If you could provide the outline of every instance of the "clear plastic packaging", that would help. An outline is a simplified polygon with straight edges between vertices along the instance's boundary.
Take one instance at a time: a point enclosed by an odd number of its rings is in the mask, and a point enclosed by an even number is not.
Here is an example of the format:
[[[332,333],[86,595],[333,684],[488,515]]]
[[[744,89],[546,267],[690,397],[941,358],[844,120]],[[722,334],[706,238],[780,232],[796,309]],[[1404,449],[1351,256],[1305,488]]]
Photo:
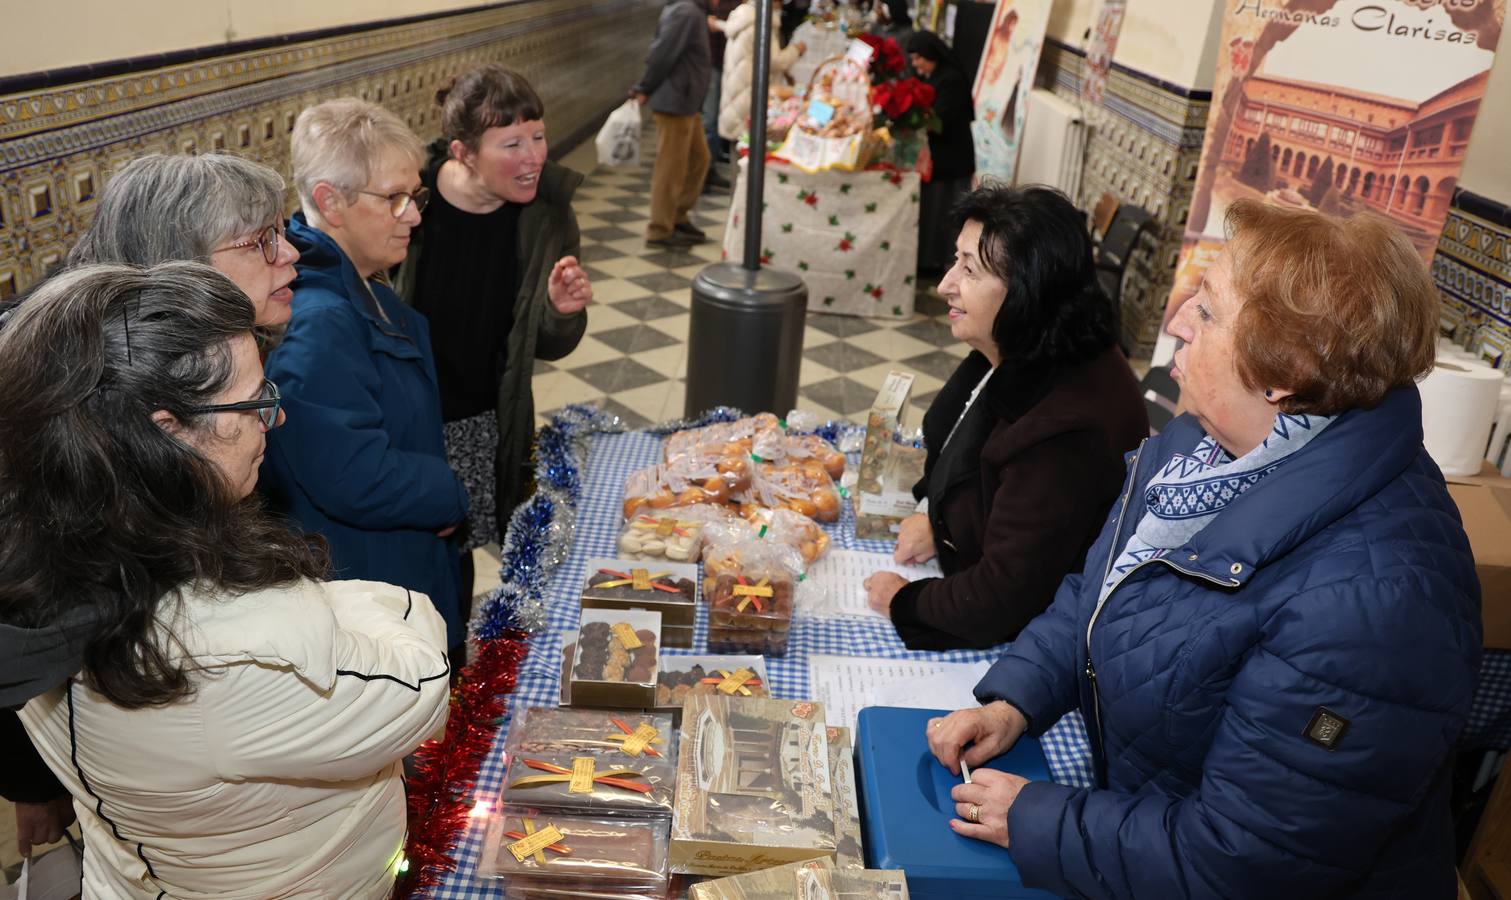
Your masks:
[[[854,870],[838,869],[827,859],[814,859],[692,885],[689,895],[690,900],[810,900],[815,897],[830,900],[908,900],[906,877],[902,870]]]
[[[700,656],[669,656],[663,658],[657,686],[656,709],[680,711],[688,696],[692,694],[725,693],[731,696],[761,698],[769,696],[766,670],[761,655],[704,655]],[[721,685],[731,685],[728,689],[721,690]]]
[[[680,562],[695,562],[701,553],[703,538],[703,524],[699,522],[680,517],[671,509],[657,512],[639,512],[628,519],[621,531],[617,542],[618,552],[625,559],[647,561],[662,560]]]
[[[809,701],[737,698],[717,693],[688,696],[683,712],[671,846],[671,868],[674,872],[721,876],[756,870],[780,863],[834,856],[835,848],[832,792],[823,706]]]
[[[584,609],[636,609],[653,610],[661,613],[663,636],[668,625],[691,628],[694,624],[698,590],[698,572],[695,564],[598,559],[588,560],[586,580],[580,597]]]
[[[662,616],[656,611],[632,609],[582,609],[571,679],[571,694],[575,705],[639,709],[650,708],[654,698]]]
[[[806,564],[810,565],[820,559],[829,549],[831,538],[813,519],[801,513],[788,509],[776,509],[756,508],[749,511],[747,521],[757,529],[755,536],[771,542],[786,544],[797,549]]]
[[[677,750],[671,717],[665,714],[539,707],[528,710],[511,724],[506,750],[509,762],[502,793],[504,803],[589,814],[602,813],[666,816],[672,809]],[[573,791],[574,765],[586,769],[577,759],[592,759],[591,780]]]
[[[597,817],[517,806],[503,806],[493,813],[475,871],[481,879],[505,879],[510,897],[631,897],[660,898],[666,895],[668,883],[668,820],[660,819]]]
[[[768,508],[785,508],[794,510],[821,522],[836,522],[840,515],[840,496],[834,481],[820,463],[809,459],[785,464],[762,463],[758,465],[749,491],[734,494],[734,499],[742,505],[742,513],[749,514],[751,504]]]

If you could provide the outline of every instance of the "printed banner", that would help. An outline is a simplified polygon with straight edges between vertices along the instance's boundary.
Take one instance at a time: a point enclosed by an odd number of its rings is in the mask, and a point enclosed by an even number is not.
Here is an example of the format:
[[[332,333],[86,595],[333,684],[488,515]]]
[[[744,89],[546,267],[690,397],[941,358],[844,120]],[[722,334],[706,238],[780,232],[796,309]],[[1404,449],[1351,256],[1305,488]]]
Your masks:
[[[974,85],[975,119],[972,124],[976,161],[977,181],[987,177],[1010,183],[1014,180],[1027,110],[1028,94],[1032,89],[1046,31],[1052,0],[998,0]]]
[[[1101,105],[1105,86],[1125,14],[1127,0],[1103,0],[1093,20],[1094,24],[1087,45],[1079,92],[1083,108]]]
[[[1277,204],[1346,216],[1368,209],[1393,218],[1430,262],[1445,220],[1486,85],[1503,22],[1504,0],[1226,0],[1213,102],[1192,206],[1165,320],[1198,288],[1203,273],[1222,250],[1225,209],[1238,198],[1262,198]]]

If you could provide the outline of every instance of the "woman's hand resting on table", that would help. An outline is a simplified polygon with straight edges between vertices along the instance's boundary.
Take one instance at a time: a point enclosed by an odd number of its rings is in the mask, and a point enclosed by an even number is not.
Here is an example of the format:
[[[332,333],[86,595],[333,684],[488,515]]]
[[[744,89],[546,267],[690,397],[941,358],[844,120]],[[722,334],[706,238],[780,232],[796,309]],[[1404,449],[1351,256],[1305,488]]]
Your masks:
[[[894,560],[900,564],[923,564],[937,555],[932,527],[926,514],[914,513],[901,521]]]
[[[1009,841],[1007,821],[1010,809],[1027,780],[1019,776],[982,767],[984,763],[1008,751],[1027,729],[1027,721],[1016,708],[1002,701],[997,701],[978,708],[959,710],[945,717],[931,719],[925,729],[930,750],[942,765],[958,776],[962,759],[972,767],[972,783],[956,785],[951,792],[959,818],[951,820],[950,825],[958,834],[1008,847]]]
[[[884,571],[875,573],[864,580],[863,585],[867,593],[867,603],[870,608],[879,613],[890,618],[890,607],[895,596],[909,582],[897,573]]]

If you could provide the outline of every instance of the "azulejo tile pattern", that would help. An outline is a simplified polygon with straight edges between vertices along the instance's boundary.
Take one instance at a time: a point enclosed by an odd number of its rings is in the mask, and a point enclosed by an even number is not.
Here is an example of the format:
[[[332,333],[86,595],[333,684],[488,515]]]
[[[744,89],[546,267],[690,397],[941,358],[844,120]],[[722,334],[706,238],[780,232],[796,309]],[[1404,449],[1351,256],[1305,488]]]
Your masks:
[[[1443,333],[1496,368],[1511,369],[1511,289],[1511,208],[1460,189],[1455,195],[1432,264],[1432,273],[1443,301],[1440,322]]]
[[[484,62],[500,62],[524,74],[545,100],[550,139],[570,144],[618,102],[640,73],[661,5],[655,0],[532,0],[251,51],[204,58],[189,63],[0,97],[0,298],[27,289],[60,259],[93,217],[93,203],[109,174],[141,153],[223,150],[256,159],[288,174],[288,134],[299,111],[312,104],[338,96],[359,96],[391,108],[427,142],[438,134],[435,88],[457,72]],[[592,66],[570,64],[591,58]]]
[[[643,244],[649,209],[647,186],[654,157],[654,138],[648,134],[642,153],[643,167],[630,170],[593,169],[591,146],[575,151],[565,163],[589,174],[573,205],[584,234],[582,256],[596,291],[586,336],[573,354],[556,362],[537,364],[533,381],[537,419],[542,425],[552,412],[569,403],[591,403],[615,412],[633,426],[682,417],[684,410],[688,323],[691,306],[691,282],[702,268],[719,260],[730,195],[705,194],[694,213],[693,220],[708,232],[709,242],[682,252],[652,251]],[[825,418],[857,418],[870,406],[888,370],[899,369],[916,374],[906,424],[917,426],[929,402],[967,350],[949,334],[946,305],[926,289],[917,291],[913,316],[897,320],[868,319],[812,312],[807,315],[798,405]],[[593,236],[610,223],[634,235],[633,239],[605,239]]]
[[[1174,275],[1192,197],[1210,103],[1210,92],[1184,92],[1116,67],[1109,75],[1102,105],[1088,112],[1090,132],[1077,206],[1090,211],[1104,192],[1110,192],[1122,203],[1135,203],[1150,212],[1158,226],[1130,258],[1121,298],[1124,334],[1135,357],[1148,358],[1157,338]],[[1070,48],[1050,42],[1044,48],[1040,72],[1052,76],[1054,92],[1070,102],[1077,103],[1084,58]]]

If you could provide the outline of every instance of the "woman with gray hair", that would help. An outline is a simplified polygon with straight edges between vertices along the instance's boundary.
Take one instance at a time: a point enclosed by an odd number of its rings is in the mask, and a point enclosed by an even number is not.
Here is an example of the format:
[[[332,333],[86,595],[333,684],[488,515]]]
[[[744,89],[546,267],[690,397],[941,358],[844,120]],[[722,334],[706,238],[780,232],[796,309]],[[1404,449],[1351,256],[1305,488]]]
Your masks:
[[[288,321],[298,252],[283,237],[285,181],[275,171],[263,165],[227,154],[212,153],[201,155],[150,154],[131,161],[110,179],[102,194],[94,221],[66,258],[69,267],[90,263],[122,263],[143,266],[178,260],[206,262],[230,278],[253,302],[258,326],[278,326]]]
[[[311,532],[322,534],[329,542],[334,570],[342,577],[384,581],[427,594],[446,619],[450,647],[462,645],[465,635],[458,602],[458,553],[448,540],[468,513],[468,495],[446,461],[436,372],[427,320],[401,302],[380,276],[404,259],[410,236],[429,197],[420,180],[421,143],[393,113],[369,103],[347,97],[315,105],[298,116],[292,137],[294,180],[303,208],[290,222],[289,238],[301,251],[291,317],[285,336],[268,360],[268,375],[281,386],[291,425],[272,435],[263,469],[263,488],[274,504]]]

